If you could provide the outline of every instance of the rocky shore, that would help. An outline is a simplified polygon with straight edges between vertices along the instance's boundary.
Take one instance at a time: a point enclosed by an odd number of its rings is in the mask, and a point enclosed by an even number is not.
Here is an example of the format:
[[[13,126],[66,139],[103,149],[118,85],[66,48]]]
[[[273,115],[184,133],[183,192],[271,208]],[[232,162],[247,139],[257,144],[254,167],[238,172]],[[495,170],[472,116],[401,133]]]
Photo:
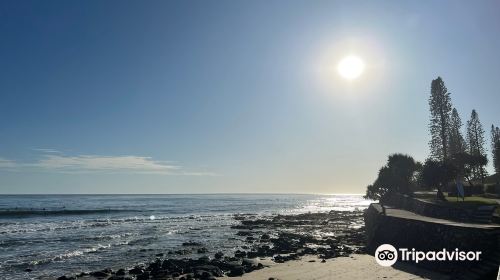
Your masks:
[[[231,228],[238,230],[235,238],[243,238],[246,244],[237,249],[234,254],[228,255],[224,252],[209,252],[201,242],[187,242],[183,244],[184,249],[157,255],[155,260],[151,262],[117,270],[107,269],[89,272],[85,272],[75,275],[66,275],[56,278],[60,280],[75,279],[105,279],[114,280],[135,279],[139,280],[154,279],[202,279],[206,280],[224,276],[235,277],[265,267],[267,263],[272,262],[281,263],[292,260],[296,260],[305,255],[314,255],[319,257],[323,262],[327,259],[365,253],[365,235],[362,211],[332,211],[328,213],[311,213],[295,215],[280,215],[265,217],[259,217],[252,215],[237,215],[233,218],[239,222]],[[197,259],[168,257],[192,251],[205,255]]]

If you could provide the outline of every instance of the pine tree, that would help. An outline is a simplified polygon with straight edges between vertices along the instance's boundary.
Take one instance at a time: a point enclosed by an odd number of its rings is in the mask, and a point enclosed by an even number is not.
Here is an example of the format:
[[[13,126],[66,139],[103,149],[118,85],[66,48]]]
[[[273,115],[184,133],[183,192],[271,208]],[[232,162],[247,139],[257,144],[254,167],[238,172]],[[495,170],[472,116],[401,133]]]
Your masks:
[[[485,142],[484,137],[484,132],[483,128],[476,111],[472,109],[471,117],[467,124],[467,140],[469,148],[469,154],[473,156],[482,156],[486,157],[485,149],[484,146]],[[483,183],[486,172],[484,165],[479,165],[472,168],[472,175],[474,179],[481,179]]]
[[[493,125],[491,127],[491,148],[493,161],[494,169],[497,174],[500,174],[500,128]]]
[[[431,94],[429,100],[430,112],[431,114],[429,128],[430,128],[431,140],[429,143],[431,155],[434,159],[441,161],[446,161],[448,158],[448,140],[452,107],[450,95],[441,77],[439,77],[431,82]]]
[[[465,140],[461,132],[462,126],[462,122],[457,110],[453,108],[450,121],[450,128],[448,137],[449,141],[448,148],[449,148],[448,155],[453,158],[453,156],[461,153],[465,153],[467,149]]]

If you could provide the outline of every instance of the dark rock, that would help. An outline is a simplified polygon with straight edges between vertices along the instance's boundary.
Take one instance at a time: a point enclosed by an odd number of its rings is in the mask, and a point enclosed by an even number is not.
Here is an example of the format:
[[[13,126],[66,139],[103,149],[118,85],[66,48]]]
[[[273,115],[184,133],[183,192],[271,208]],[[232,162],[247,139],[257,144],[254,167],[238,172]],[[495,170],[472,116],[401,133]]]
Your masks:
[[[93,271],[95,272],[91,272],[90,275],[98,278],[104,278],[109,276],[109,273],[104,271]]]
[[[134,267],[134,268],[129,270],[129,273],[133,275],[139,275],[143,273],[144,271],[144,269],[142,267],[138,266]]]
[[[203,256],[198,259],[198,263],[202,264],[206,264],[209,263],[210,259],[208,256]]]
[[[202,279],[204,280],[210,278],[208,277],[213,277],[213,276],[210,272],[202,270],[196,270],[194,276],[194,277],[198,279]]]
[[[162,265],[162,261],[160,259],[156,259],[153,263],[150,263],[146,270],[152,271],[156,271],[161,269]]]
[[[223,275],[223,274],[222,270],[218,267],[214,265],[201,265],[203,266],[198,266],[193,269],[196,271],[205,271],[211,273],[209,274],[218,277],[222,277]]]
[[[144,273],[137,275],[136,278],[138,280],[148,280],[150,275],[149,274],[148,272],[144,272]]]
[[[278,263],[282,263],[285,262],[285,258],[284,257],[280,255],[276,255],[275,257],[274,255],[274,262]]]
[[[204,247],[200,248],[197,250],[198,253],[203,254],[208,252],[208,250]]]
[[[75,277],[71,276],[60,276],[62,277],[58,277],[57,280],[72,280],[76,279]]]
[[[249,251],[251,252],[247,252],[247,257],[250,258],[255,258],[259,256],[258,252],[254,251]]]
[[[125,270],[124,269],[120,269],[116,271],[115,275],[120,276],[126,275],[125,274]]]
[[[246,257],[247,253],[244,251],[237,250],[235,253],[235,257],[240,258]]]
[[[216,258],[214,259],[220,259],[225,255],[221,252],[217,252],[214,257]]]
[[[192,251],[186,250],[178,250],[174,251],[174,254],[181,255],[185,255],[190,253]]]
[[[150,273],[155,279],[160,278],[165,278],[169,275],[169,271],[167,270],[162,269],[158,269],[156,270],[152,270]]]
[[[240,276],[244,274],[245,272],[245,268],[242,266],[236,266],[232,268],[228,274],[228,276],[233,277]]]
[[[125,277],[123,276],[119,276],[116,275],[112,276],[106,279],[109,280],[125,280]]]
[[[286,261],[294,260],[298,259],[298,255],[296,254],[289,254],[287,255],[278,255],[274,256],[274,261],[278,263],[282,263]]]
[[[182,243],[182,246],[201,246],[202,244],[198,242],[190,241]]]
[[[172,260],[168,259],[167,259],[163,261],[162,266],[163,269],[173,270],[177,270],[178,268],[178,267]]]

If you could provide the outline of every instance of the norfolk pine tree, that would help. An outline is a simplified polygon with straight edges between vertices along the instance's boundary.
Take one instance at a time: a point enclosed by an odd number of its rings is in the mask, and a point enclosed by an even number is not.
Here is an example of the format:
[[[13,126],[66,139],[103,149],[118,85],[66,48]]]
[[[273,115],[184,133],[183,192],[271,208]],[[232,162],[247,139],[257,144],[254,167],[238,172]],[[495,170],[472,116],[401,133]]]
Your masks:
[[[441,77],[439,77],[431,82],[431,94],[429,98],[430,114],[431,112],[429,128],[430,128],[431,140],[429,143],[431,153],[431,157],[435,159],[443,162],[448,159],[449,143],[448,139],[450,127],[451,116],[452,108],[450,95]]]
[[[450,121],[449,140],[448,146],[449,150],[448,155],[451,157],[458,154],[466,152],[466,143],[463,136],[461,132],[462,126],[462,122],[457,110],[453,108]]]
[[[493,163],[495,173],[500,174],[500,128],[493,125],[491,127],[491,147]]]
[[[486,158],[486,155],[484,146],[485,142],[484,137],[484,131],[481,123],[477,113],[473,108],[470,119],[467,123],[467,140],[469,148],[469,154],[477,157],[482,156]],[[483,164],[478,164],[472,168],[472,174],[474,179],[480,179],[484,184],[484,178],[486,174],[486,171]]]

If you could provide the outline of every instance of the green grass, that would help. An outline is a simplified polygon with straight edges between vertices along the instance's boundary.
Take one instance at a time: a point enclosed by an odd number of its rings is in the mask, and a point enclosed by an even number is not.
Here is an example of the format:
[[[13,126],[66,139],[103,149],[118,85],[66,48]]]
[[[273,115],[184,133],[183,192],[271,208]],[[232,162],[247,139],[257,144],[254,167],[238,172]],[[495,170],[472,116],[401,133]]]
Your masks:
[[[467,196],[463,201],[461,197],[459,197],[457,202],[457,198],[453,196],[448,196],[446,193],[445,196],[447,202],[437,201],[437,198],[435,193],[426,193],[424,194],[415,194],[415,197],[421,199],[436,203],[443,203],[462,204],[466,204],[468,205],[472,204],[479,205],[493,205],[497,204],[495,200],[479,196]]]
[[[415,194],[415,197],[421,199],[431,202],[452,207],[465,208],[474,208],[479,206],[490,205],[497,205],[495,212],[500,215],[500,207],[495,200],[479,196],[471,196],[465,197],[464,202],[461,197],[458,198],[458,202],[456,197],[452,196],[445,195],[446,202],[442,201],[438,201],[435,193],[426,193],[424,194]]]
[[[467,197],[466,196],[464,201],[462,201],[462,197],[461,199],[460,197],[458,202],[456,197],[450,197],[446,196],[447,202],[443,202],[451,206],[456,207],[475,207],[485,205],[497,205],[497,207],[495,211],[499,216],[500,214],[500,207],[495,200],[490,199],[478,196],[473,196]]]
[[[458,202],[456,197],[450,197],[446,195],[446,198],[449,203],[460,204],[469,204],[488,205],[495,205],[497,204],[495,200],[490,199],[478,196],[473,196],[465,197],[464,201],[463,202],[461,197],[458,198]]]

